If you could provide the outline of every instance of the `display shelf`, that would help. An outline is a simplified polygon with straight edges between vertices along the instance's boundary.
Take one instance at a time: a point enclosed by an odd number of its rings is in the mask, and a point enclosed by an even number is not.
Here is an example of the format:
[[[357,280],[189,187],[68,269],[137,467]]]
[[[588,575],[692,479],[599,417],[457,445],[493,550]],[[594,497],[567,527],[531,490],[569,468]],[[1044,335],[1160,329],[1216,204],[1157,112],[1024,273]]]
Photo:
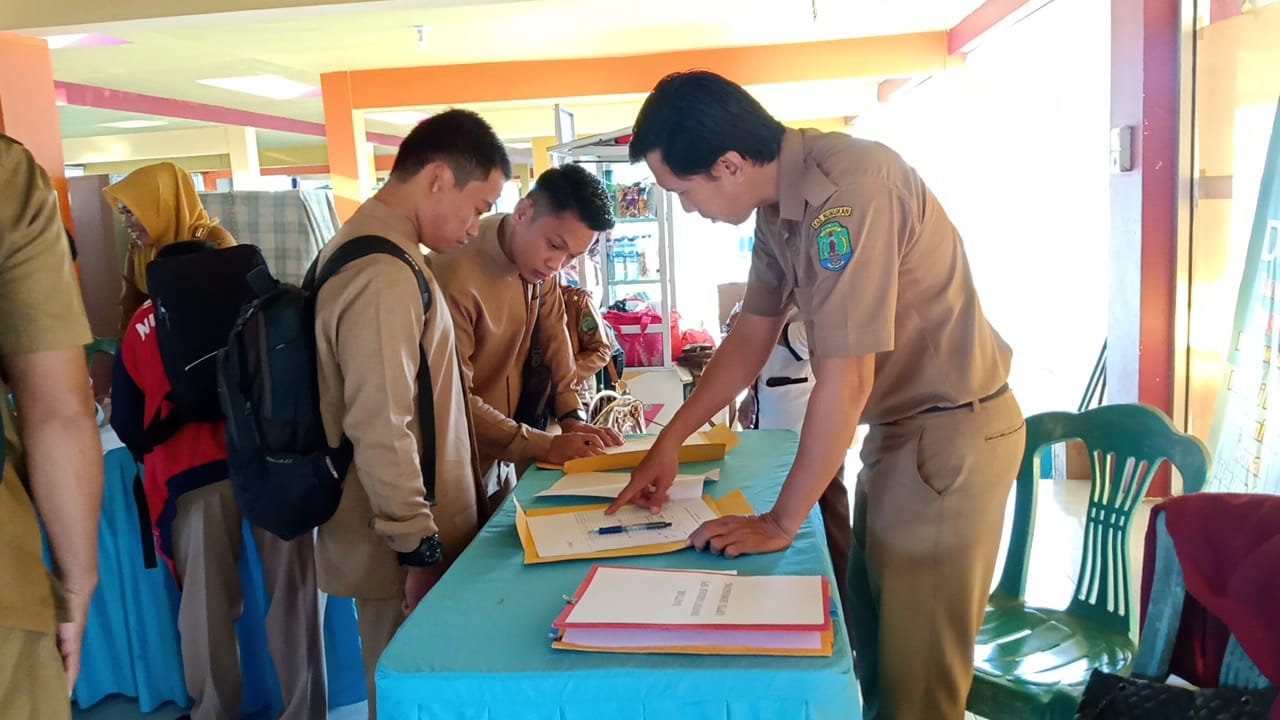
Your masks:
[[[615,286],[642,285],[658,285],[662,284],[662,280],[659,278],[654,278],[652,279],[639,279],[617,280],[610,280],[608,285]]]

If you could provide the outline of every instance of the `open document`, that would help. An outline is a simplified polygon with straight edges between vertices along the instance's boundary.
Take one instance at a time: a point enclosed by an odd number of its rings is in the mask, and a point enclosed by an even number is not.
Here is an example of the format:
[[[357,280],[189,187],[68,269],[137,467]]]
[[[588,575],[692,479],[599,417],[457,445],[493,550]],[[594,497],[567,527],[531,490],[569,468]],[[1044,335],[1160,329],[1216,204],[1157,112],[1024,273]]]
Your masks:
[[[516,501],[516,528],[524,553],[524,563],[530,564],[578,559],[598,559],[671,553],[686,549],[688,535],[706,520],[727,515],[752,515],[755,511],[739,488],[716,500],[708,497],[670,502],[660,515],[654,515],[644,508],[629,505],[610,517],[604,515],[607,504],[577,507],[526,509]]]
[[[564,476],[550,487],[536,494],[535,497],[590,497],[615,498],[626,486],[630,479],[630,472],[583,472]],[[705,473],[677,475],[673,484],[669,491],[669,499],[674,500],[696,499],[702,496],[705,481],[718,481],[721,475],[718,468]]]
[[[649,510],[634,506],[626,506],[610,517],[600,509],[553,515],[528,517],[529,528],[538,553],[541,557],[550,558],[642,546],[685,541],[703,522],[719,517],[719,513],[702,498],[670,501],[659,514],[651,514]]]

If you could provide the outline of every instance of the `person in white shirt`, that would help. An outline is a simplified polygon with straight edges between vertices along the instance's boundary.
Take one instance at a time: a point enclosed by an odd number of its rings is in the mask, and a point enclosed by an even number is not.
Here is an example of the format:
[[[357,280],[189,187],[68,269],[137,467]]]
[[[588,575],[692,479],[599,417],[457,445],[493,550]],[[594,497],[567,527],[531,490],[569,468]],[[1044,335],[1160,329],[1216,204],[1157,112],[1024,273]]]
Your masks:
[[[754,386],[756,408],[754,422],[747,421],[754,429],[767,430],[783,429],[800,432],[814,383],[810,362],[808,338],[805,324],[793,309]],[[828,545],[836,573],[838,589],[842,598],[847,600],[848,596],[842,570],[847,567],[852,540],[852,524],[847,489],[844,482],[844,468],[842,464],[819,501]]]
[[[807,334],[803,323],[792,319],[785,324],[777,344],[773,349],[761,372],[756,385],[757,429],[785,429],[799,432],[814,384],[810,367]]]

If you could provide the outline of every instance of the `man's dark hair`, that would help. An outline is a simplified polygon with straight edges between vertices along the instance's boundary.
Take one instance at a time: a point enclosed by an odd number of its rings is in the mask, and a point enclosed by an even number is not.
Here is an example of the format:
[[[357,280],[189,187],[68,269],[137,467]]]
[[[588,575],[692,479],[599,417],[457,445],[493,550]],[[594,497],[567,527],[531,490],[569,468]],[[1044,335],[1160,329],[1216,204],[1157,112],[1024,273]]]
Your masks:
[[[477,114],[468,110],[454,109],[430,117],[420,122],[401,143],[392,168],[391,177],[403,181],[411,179],[431,162],[444,162],[454,174],[456,186],[460,188],[474,181],[484,181],[497,168],[508,181],[512,176],[512,167],[504,146],[489,124]]]
[[[745,89],[721,76],[707,71],[688,71],[668,75],[658,83],[642,105],[635,122],[629,148],[631,162],[639,162],[654,150],[660,151],[663,162],[680,178],[708,173],[719,158],[729,151],[735,151],[756,165],[768,164],[778,157],[785,128]]]
[[[570,164],[561,167],[549,169],[541,174],[528,194],[537,214],[548,213],[557,216],[571,211],[589,228],[596,232],[608,231],[614,227],[613,202],[603,182],[578,164]]]
[[[192,239],[171,243],[160,248],[155,255],[155,259],[174,257],[197,254],[199,253],[217,250],[217,246],[209,241],[197,239]]]

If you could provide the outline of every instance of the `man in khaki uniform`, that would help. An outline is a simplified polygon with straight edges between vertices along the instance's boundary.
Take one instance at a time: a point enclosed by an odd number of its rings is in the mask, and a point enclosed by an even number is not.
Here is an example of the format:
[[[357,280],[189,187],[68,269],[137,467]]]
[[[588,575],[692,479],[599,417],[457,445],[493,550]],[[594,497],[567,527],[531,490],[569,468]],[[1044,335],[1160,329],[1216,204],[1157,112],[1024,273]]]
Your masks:
[[[838,468],[861,420],[869,425],[855,497],[854,541],[849,568],[850,624],[867,718],[960,720],[971,682],[975,636],[984,612],[1000,538],[1005,503],[1022,454],[1025,432],[1020,410],[1006,383],[1012,352],[982,314],[959,234],[921,178],[898,156],[880,144],[836,134],[784,129],[744,89],[710,72],[671,75],[659,83],[639,111],[630,150],[632,160],[645,159],[661,186],[679,195],[684,208],[717,220],[741,224],[757,210],[756,242],[742,314],[694,393],[669,424],[614,506],[630,501],[653,507],[661,506],[676,470],[679,442],[735,397],[759,371],[777,339],[789,305],[796,306],[808,330],[815,385],[806,413],[797,458],[773,508],[761,516],[723,518],[709,522],[690,537],[695,547],[730,556],[784,550],[791,541]]]
[[[27,150],[5,135],[0,135],[0,274],[0,402],[6,445],[0,485],[0,658],[0,716],[57,720],[70,717],[70,695],[79,671],[81,644],[91,598],[98,582],[97,545],[103,478],[102,453],[83,348],[91,337],[52,184]],[[44,564],[37,512],[47,531],[58,578],[52,579]],[[10,411],[8,397],[12,390],[20,421]]]
[[[434,302],[424,318],[422,297],[413,273],[398,258],[372,255],[351,262],[325,283],[318,294],[316,312],[317,357],[322,415],[329,442],[336,446],[344,432],[354,445],[354,457],[335,516],[319,528],[316,547],[317,577],[320,589],[333,595],[355,598],[369,692],[369,718],[376,717],[374,674],[377,660],[405,618],[474,536],[490,512],[475,462],[470,414],[457,359],[453,321],[443,302],[441,288],[424,261],[420,263]],[[503,146],[488,125],[476,114],[455,109],[422,121],[401,144],[388,183],[359,209],[322,251],[318,261],[323,265],[347,240],[368,234],[386,237],[420,260],[420,246],[442,251],[458,247],[474,237],[479,216],[490,210],[512,170]],[[423,448],[416,400],[420,346],[429,364],[435,415],[436,505],[428,504],[419,458]]]
[[[443,289],[454,319],[459,353],[475,419],[480,465],[494,508],[515,485],[517,464],[535,460],[558,464],[570,459],[602,453],[605,446],[622,443],[616,432],[587,424],[574,385],[576,374],[571,342],[567,331],[564,304],[555,277],[568,263],[588,251],[597,234],[613,228],[612,203],[602,183],[578,164],[545,171],[511,214],[495,214],[480,220],[478,239],[461,249],[427,257]],[[523,369],[530,354],[535,327],[544,362],[551,369],[551,406],[563,432],[556,436],[513,419],[523,388]]]

